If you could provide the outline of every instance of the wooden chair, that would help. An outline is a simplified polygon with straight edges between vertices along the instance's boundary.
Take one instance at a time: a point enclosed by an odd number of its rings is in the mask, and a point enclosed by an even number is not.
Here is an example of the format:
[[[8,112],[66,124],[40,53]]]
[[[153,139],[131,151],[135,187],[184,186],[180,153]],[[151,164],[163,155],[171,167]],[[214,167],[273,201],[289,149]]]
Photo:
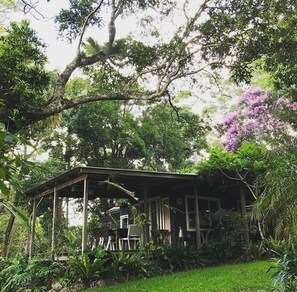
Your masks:
[[[105,249],[108,250],[116,250],[116,245],[115,236],[112,230],[108,230],[107,243]]]
[[[119,239],[119,246],[120,250],[122,250],[124,246],[124,243],[127,242],[128,248],[128,250],[131,250],[131,242],[133,242],[133,246],[135,250],[136,248],[137,241],[139,244],[142,234],[142,226],[131,224],[132,225],[128,225],[127,237],[123,237]]]

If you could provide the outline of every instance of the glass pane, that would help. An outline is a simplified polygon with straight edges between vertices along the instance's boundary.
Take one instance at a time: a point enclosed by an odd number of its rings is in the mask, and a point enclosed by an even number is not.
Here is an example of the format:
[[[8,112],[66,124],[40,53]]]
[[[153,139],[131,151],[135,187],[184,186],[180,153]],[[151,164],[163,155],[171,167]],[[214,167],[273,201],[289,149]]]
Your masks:
[[[188,217],[189,221],[189,228],[196,228],[195,219],[195,214],[194,213],[190,213]]]
[[[199,202],[199,211],[200,227],[203,228],[209,228],[211,225],[210,215],[209,204],[208,206],[209,200],[199,199],[198,204]]]
[[[195,199],[190,197],[188,197],[187,200],[188,207],[188,211],[189,213],[194,212],[195,212]]]

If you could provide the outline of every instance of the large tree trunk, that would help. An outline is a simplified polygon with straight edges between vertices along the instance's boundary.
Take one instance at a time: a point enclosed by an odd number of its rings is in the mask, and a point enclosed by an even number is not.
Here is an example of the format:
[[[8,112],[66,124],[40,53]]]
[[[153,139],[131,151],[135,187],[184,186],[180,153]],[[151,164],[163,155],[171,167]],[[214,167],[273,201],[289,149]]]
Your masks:
[[[15,218],[13,214],[11,214],[9,219],[8,222],[5,233],[4,234],[3,244],[2,257],[8,257],[9,247],[11,235],[13,227],[15,220]]]
[[[9,246],[12,232],[15,220],[15,216],[12,214],[10,214],[10,215],[4,235],[3,242],[2,258],[3,257],[8,257],[9,250]],[[13,201],[14,206],[17,206],[19,202],[19,198],[17,194],[15,197],[14,203]]]

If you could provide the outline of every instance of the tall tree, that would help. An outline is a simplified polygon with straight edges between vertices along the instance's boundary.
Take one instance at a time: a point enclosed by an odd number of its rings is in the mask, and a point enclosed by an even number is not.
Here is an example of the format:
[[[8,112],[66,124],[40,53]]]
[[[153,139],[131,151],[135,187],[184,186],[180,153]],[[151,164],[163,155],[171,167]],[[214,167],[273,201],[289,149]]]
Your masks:
[[[269,91],[265,91],[260,88],[251,88],[244,92],[237,101],[236,106],[236,110],[227,114],[222,122],[220,132],[222,133],[223,137],[222,143],[227,150],[232,151],[236,151],[244,142],[252,142],[269,145],[273,148],[281,147],[288,143],[295,143],[296,127],[296,123],[295,121],[297,109],[297,104],[282,96],[278,96]]]
[[[68,164],[73,165],[82,163],[91,166],[133,168],[143,168],[153,170],[169,169],[176,170],[182,166],[183,162],[192,155],[192,150],[204,147],[206,130],[198,116],[185,109],[181,109],[177,112],[170,106],[164,102],[148,106],[141,105],[135,106],[128,103],[124,105],[118,101],[108,101],[104,103],[98,102],[84,105],[77,109],[63,113],[63,120],[64,130],[59,129],[53,132],[45,141],[46,148],[50,151],[51,155],[66,160]]]
[[[18,25],[14,24],[0,40],[1,66],[6,74],[0,78],[7,84],[2,88],[0,118],[12,132],[22,127],[27,127],[39,121],[68,109],[87,102],[109,100],[159,100],[174,93],[172,85],[178,80],[198,73],[204,70],[207,66],[201,59],[199,55],[199,34],[197,30],[197,24],[204,11],[207,0],[200,5],[191,6],[188,1],[181,2],[168,0],[156,0],[143,1],[127,0],[97,1],[93,0],[83,1],[70,0],[69,8],[61,10],[56,19],[60,36],[65,38],[72,43],[77,43],[77,52],[75,57],[57,77],[50,83],[48,74],[44,70],[45,57],[43,53],[43,45],[26,23]],[[133,35],[128,35],[123,38],[117,38],[116,30],[118,22],[134,15],[143,16],[139,25],[139,34],[146,33],[146,40],[141,41]],[[67,94],[66,87],[73,74],[78,71],[85,74],[90,78],[92,86],[88,90],[70,98]],[[177,8],[183,16],[176,23],[176,28],[164,39],[156,28],[168,23],[176,16]],[[87,38],[87,32],[90,27],[97,30],[99,34],[107,32],[108,38],[103,43],[95,39]],[[9,58],[9,54],[13,54],[13,58]],[[155,17],[148,17],[149,13]]]
[[[274,82],[276,89],[286,91],[296,99],[296,78],[297,74],[296,59],[297,40],[296,37],[297,3],[295,0],[274,1],[268,0],[236,1],[237,0],[215,0],[209,1],[205,12],[209,18],[201,24],[199,28],[202,34],[201,39],[203,43],[202,49],[205,59],[209,60],[213,59],[223,66],[227,65],[232,70],[233,78],[237,81],[245,81],[249,82],[252,75],[253,68],[256,66],[262,67],[270,73]]]

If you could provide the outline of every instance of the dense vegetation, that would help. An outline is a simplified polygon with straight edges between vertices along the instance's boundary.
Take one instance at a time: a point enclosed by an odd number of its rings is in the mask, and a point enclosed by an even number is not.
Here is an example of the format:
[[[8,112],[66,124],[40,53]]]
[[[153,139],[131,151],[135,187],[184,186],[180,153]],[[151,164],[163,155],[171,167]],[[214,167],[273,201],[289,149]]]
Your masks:
[[[77,47],[73,60],[60,72],[47,70],[46,45],[26,20],[2,24],[0,39],[0,216],[1,261],[0,286],[4,292],[29,287],[40,291],[48,289],[56,281],[64,286],[74,285],[76,281],[89,285],[102,278],[115,281],[153,275],[206,265],[258,258],[262,254],[275,258],[276,266],[275,281],[286,291],[295,291],[297,279],[296,230],[297,200],[296,113],[296,31],[297,4],[295,0],[277,1],[260,0],[248,1],[220,0],[188,1],[151,0],[69,1],[69,7],[64,7],[55,17],[59,37]],[[234,179],[248,188],[255,199],[250,221],[255,223],[262,238],[258,247],[244,245],[239,241],[240,227],[223,242],[211,242],[198,252],[177,247],[148,247],[143,251],[132,256],[121,254],[111,256],[102,250],[74,256],[67,264],[46,262],[36,259],[29,261],[25,255],[27,248],[28,219],[32,207],[23,195],[24,190],[80,163],[96,166],[196,172],[209,180],[219,175]],[[203,119],[182,105],[191,95],[198,95],[199,87],[223,84],[219,77],[221,68],[228,68],[238,87],[231,90],[231,96],[235,99],[235,92],[242,91],[234,105],[227,108],[219,104],[215,107],[225,114],[219,123],[207,125]],[[46,243],[50,235],[50,203],[45,199],[39,207],[43,215],[37,230],[39,242],[45,253],[49,252]],[[39,10],[40,1],[0,1],[5,13],[11,9],[22,9],[25,14],[43,17]],[[66,247],[75,251],[79,232],[79,226],[64,235]],[[118,36],[120,26],[135,16],[135,29]],[[203,161],[196,167],[190,158],[193,152],[199,152]],[[101,201],[89,206],[100,214],[106,202]],[[258,88],[245,89],[242,81],[249,85],[256,76]],[[50,158],[39,163],[37,157],[46,152]],[[169,24],[172,30],[164,32],[161,27]],[[220,87],[216,94],[230,94]],[[113,276],[109,279],[104,276],[107,271]],[[105,35],[105,39],[96,39],[97,35]],[[55,5],[50,0],[46,5]]]

